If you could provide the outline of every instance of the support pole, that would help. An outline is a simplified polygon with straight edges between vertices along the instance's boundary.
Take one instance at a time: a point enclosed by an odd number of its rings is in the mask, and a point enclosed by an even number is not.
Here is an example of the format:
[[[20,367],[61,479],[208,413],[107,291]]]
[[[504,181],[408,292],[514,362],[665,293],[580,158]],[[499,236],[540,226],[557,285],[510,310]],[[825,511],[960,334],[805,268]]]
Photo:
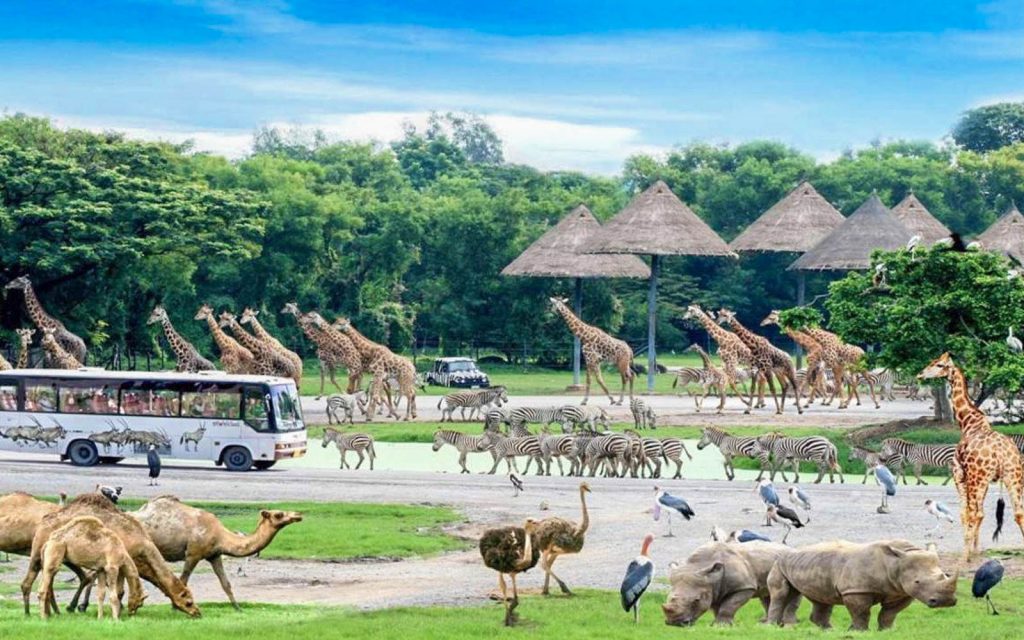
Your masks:
[[[581,347],[581,342],[579,337],[574,334],[573,345],[573,387],[580,387]],[[582,318],[582,299],[583,293],[582,278],[576,278],[574,290],[574,312],[578,318]]]
[[[651,272],[648,296],[648,361],[647,384],[648,392],[653,393],[655,384],[656,364],[656,352],[655,348],[656,328],[656,303],[657,283],[660,265],[660,257],[657,255],[651,255]]]
[[[797,305],[801,307],[805,305],[805,272],[801,270],[797,272]],[[797,369],[802,368],[803,364],[803,349],[798,343],[796,346],[796,353]]]

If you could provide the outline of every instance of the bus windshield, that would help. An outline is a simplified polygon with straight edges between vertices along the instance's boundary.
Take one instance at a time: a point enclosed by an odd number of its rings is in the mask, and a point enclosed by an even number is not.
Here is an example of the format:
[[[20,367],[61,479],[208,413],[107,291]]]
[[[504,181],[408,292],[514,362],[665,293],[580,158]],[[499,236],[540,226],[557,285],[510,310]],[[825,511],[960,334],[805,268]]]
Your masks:
[[[276,426],[278,431],[294,431],[304,429],[304,424],[302,419],[300,402],[295,388],[291,386],[273,386],[272,390],[273,402],[276,415]]]

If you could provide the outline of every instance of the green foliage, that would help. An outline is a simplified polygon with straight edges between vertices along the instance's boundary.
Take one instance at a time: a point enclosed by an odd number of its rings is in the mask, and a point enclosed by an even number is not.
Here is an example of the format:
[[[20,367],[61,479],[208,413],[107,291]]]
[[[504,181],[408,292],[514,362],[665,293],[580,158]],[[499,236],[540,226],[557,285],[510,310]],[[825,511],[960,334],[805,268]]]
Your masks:
[[[817,327],[821,326],[823,319],[821,313],[811,307],[797,307],[779,311],[779,325],[784,328],[799,330],[809,327]]]
[[[994,150],[1006,146],[1024,142],[1024,102],[1007,102],[979,107],[965,112],[952,131],[952,135],[957,144],[970,151],[982,152]]]

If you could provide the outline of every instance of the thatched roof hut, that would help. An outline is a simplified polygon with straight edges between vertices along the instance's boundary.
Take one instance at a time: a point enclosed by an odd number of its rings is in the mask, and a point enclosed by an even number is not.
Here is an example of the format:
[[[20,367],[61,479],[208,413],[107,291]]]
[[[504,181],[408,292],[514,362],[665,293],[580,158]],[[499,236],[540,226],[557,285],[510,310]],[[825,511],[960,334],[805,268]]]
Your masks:
[[[876,194],[872,194],[858,209],[830,234],[814,247],[790,265],[789,270],[857,270],[870,268],[870,254],[876,249],[894,250],[906,245],[912,235],[909,230],[881,201]]]
[[[1000,252],[1010,257],[1020,263],[1024,264],[1024,217],[1014,203],[1010,209],[986,230],[975,239],[981,243],[983,249]]]
[[[582,253],[581,247],[602,227],[587,207],[581,204],[575,208],[541,236],[500,272],[504,276],[567,278],[601,278],[608,277],[649,278],[651,269],[639,258],[631,255],[603,255]]]
[[[892,211],[908,229],[912,235],[920,235],[924,245],[930,245],[940,240],[950,237],[951,233],[949,229],[933,216],[915,195],[911,191],[900,203],[893,207]]]
[[[659,180],[633,199],[627,206],[598,230],[586,245],[585,250],[592,253],[622,253],[638,255],[697,255],[718,256],[733,255],[732,250],[714,231],[674,194],[665,182]]]
[[[734,251],[769,252],[789,252],[802,253],[811,249],[846,220],[842,214],[817,192],[809,182],[803,181],[763,214],[729,244]]]

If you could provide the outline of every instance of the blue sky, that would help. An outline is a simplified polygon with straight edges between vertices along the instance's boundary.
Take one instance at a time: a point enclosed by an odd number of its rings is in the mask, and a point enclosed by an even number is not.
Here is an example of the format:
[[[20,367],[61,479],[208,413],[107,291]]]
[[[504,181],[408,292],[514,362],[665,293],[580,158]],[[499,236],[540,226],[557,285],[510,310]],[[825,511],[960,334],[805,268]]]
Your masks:
[[[506,140],[508,158],[546,168],[614,173],[632,152],[658,153],[693,140],[734,143],[755,138],[778,139],[823,159],[882,138],[942,139],[962,110],[1001,99],[1024,100],[1024,0],[997,0],[992,2],[770,1],[765,0],[578,2],[524,0],[496,3],[463,0],[346,2],[213,0],[8,0],[0,4],[0,109],[52,116],[60,125],[123,130],[138,137],[196,141],[197,147],[238,157],[246,152],[254,129],[263,124],[322,128],[335,138],[390,140],[399,134],[402,121],[421,122],[429,110],[470,110],[484,115]]]

